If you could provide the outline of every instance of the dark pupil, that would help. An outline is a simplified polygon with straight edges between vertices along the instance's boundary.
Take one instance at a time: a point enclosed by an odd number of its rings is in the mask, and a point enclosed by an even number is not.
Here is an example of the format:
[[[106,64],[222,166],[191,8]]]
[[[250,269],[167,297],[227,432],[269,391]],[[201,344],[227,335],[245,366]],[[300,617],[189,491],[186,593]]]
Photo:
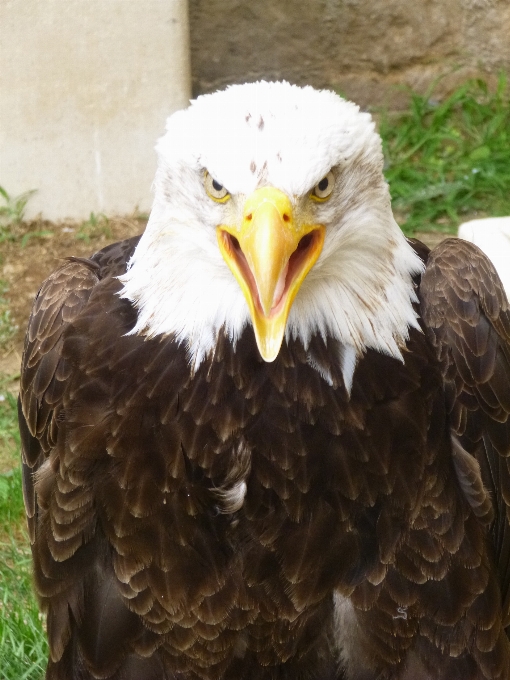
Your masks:
[[[327,189],[329,182],[328,178],[326,177],[325,176],[318,184],[318,189],[322,192],[323,192]]]
[[[212,181],[212,186],[215,191],[220,192],[223,190],[223,186],[215,180]]]

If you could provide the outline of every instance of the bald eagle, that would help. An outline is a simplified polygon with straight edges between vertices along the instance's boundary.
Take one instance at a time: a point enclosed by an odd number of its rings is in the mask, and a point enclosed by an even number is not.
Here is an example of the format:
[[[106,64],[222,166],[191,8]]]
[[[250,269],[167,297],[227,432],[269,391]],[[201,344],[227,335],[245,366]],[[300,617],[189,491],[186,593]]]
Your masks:
[[[279,83],[258,82],[203,96],[171,117],[159,144],[153,209],[144,235],[105,248],[88,259],[70,258],[43,283],[32,309],[23,357],[20,404],[25,499],[34,563],[35,586],[47,623],[50,652],[46,678],[55,680],[504,680],[510,677],[510,478],[510,313],[495,268],[473,244],[450,238],[433,251],[404,237],[392,214],[379,136],[369,115],[333,93]]]

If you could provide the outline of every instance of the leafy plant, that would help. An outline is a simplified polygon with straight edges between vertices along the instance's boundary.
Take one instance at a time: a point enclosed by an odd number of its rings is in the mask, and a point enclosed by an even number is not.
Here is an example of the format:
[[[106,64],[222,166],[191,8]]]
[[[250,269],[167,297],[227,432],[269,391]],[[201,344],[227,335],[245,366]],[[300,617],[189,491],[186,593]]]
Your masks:
[[[12,196],[0,185],[0,196],[4,204],[0,206],[0,242],[8,240],[14,240],[17,238],[16,227],[22,222],[26,205],[31,196],[35,193],[35,190],[28,191],[15,197]]]
[[[454,231],[460,222],[477,216],[510,214],[510,107],[506,78],[501,75],[495,92],[489,91],[486,83],[480,80],[470,80],[442,102],[432,99],[433,88],[424,97],[412,92],[409,110],[395,116],[387,113],[383,115],[380,128],[385,156],[385,174],[390,186],[396,216],[405,232],[411,233],[417,229],[428,230]]]
[[[25,248],[28,243],[31,239],[38,238],[43,238],[41,239],[47,238],[53,236],[53,232],[46,230],[39,230],[35,231],[29,231],[25,233],[22,237],[20,242],[21,248]]]
[[[98,214],[91,212],[88,220],[82,223],[75,237],[88,243],[92,238],[96,238],[100,236],[104,236],[111,239],[112,235],[111,230],[107,216],[102,213]]]

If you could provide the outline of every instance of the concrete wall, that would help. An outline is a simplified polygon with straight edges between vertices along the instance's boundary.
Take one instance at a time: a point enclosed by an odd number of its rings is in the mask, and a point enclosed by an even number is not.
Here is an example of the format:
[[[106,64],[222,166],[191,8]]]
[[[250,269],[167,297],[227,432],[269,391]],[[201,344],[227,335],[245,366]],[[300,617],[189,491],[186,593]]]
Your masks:
[[[249,2],[245,0],[189,0],[192,56],[193,89],[195,93],[210,91],[229,83],[260,78],[285,79],[302,84],[309,83],[319,87],[334,87],[364,106],[387,103],[394,108],[402,106],[407,98],[394,85],[407,84],[423,92],[440,74],[449,74],[438,90],[448,91],[468,76],[496,74],[501,68],[510,74],[510,0],[260,0]]]
[[[58,219],[67,216],[83,219],[91,212],[128,213],[136,207],[144,211],[150,207],[150,187],[155,167],[154,142],[163,133],[166,115],[188,103],[189,91],[187,0],[0,0],[0,184],[13,195],[35,188],[38,194],[29,202],[28,214]],[[335,88],[363,106],[385,104],[399,109],[408,98],[396,85],[406,84],[422,92],[440,75],[447,74],[437,92],[446,92],[469,76],[494,77],[501,68],[510,74],[510,0],[243,0],[189,0],[193,94],[211,91],[229,83],[268,78]]]
[[[165,119],[171,112],[186,105],[190,94],[187,0],[0,0],[0,183],[12,196],[31,189],[38,191],[28,204],[28,216],[40,213],[49,219],[87,218],[90,213],[127,214],[138,208],[146,212],[151,206],[150,188],[155,170],[154,142],[164,131]]]

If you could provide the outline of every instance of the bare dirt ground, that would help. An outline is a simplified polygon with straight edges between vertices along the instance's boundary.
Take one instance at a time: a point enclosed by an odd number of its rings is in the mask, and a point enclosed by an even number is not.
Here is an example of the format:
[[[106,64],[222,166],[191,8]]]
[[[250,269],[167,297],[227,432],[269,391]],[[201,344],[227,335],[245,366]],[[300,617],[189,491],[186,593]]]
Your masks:
[[[146,219],[134,216],[101,220],[97,224],[53,223],[39,220],[21,227],[23,235],[13,241],[0,244],[0,279],[7,283],[7,291],[4,296],[8,303],[12,322],[17,328],[15,334],[0,351],[0,378],[4,377],[2,386],[15,390],[17,383],[25,332],[33,300],[42,282],[59,264],[65,258],[71,256],[85,257],[113,242],[141,233],[145,227]],[[432,247],[444,239],[446,234],[429,232],[415,235]]]
[[[52,223],[40,220],[19,227],[20,233],[15,241],[8,241],[0,244],[0,279],[6,283],[7,291],[3,296],[7,301],[11,316],[11,321],[17,328],[15,334],[0,350],[0,378],[4,376],[14,378],[7,387],[15,387],[21,359],[24,337],[33,300],[42,282],[60,263],[65,257],[74,256],[86,257],[113,242],[136,235],[142,232],[146,224],[146,218],[134,217],[103,219],[94,224],[80,224],[68,222]]]

